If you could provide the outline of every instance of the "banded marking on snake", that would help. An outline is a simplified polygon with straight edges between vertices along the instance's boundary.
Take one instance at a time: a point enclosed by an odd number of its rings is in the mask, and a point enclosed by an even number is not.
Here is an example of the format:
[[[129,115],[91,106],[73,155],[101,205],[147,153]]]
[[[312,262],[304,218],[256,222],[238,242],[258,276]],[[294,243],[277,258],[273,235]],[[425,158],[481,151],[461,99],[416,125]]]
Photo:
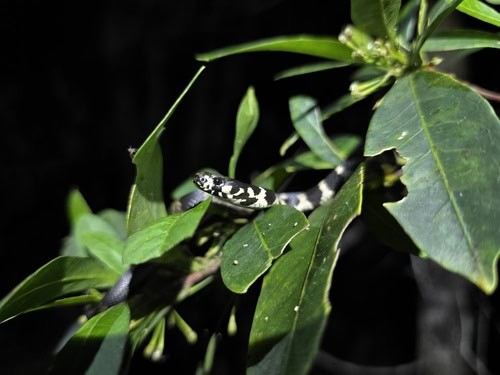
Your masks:
[[[194,175],[193,180],[198,189],[206,194],[214,197],[216,203],[224,203],[240,207],[255,209],[263,209],[268,208],[274,205],[285,204],[290,205],[301,211],[309,211],[331,199],[335,194],[337,190],[349,177],[360,161],[346,161],[338,166],[329,174],[315,186],[304,192],[297,192],[275,193],[274,191],[258,186],[249,184],[233,179],[227,177],[206,172],[199,172]],[[189,208],[195,202],[184,200],[179,206],[184,210]],[[202,198],[198,192],[198,198]]]

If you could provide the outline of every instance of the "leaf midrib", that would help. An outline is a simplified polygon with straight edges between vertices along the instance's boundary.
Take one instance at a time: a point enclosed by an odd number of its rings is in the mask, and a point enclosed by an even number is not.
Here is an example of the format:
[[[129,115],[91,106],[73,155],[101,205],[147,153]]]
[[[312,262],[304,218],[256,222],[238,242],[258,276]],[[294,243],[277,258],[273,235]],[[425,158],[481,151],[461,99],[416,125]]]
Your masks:
[[[309,275],[310,275],[313,263],[313,260],[317,252],[317,248],[323,229],[324,221],[327,215],[325,215],[322,220],[319,229],[318,227],[318,232],[314,241],[314,245],[313,250],[309,259],[309,263],[307,271],[304,278],[303,285],[301,289],[301,293],[298,301],[298,305],[299,309],[295,314],[292,325],[292,329],[290,330],[291,336],[290,342],[292,342],[294,338],[296,331],[297,324],[299,316],[301,313],[301,305],[305,295],[305,291],[309,283]],[[288,358],[291,349],[291,345],[289,343],[287,346],[285,358]],[[288,359],[287,361],[287,370],[288,368]]]
[[[477,272],[481,275],[483,275],[483,271],[481,263],[478,260],[477,254],[474,252],[473,247],[472,239],[462,216],[462,213],[453,195],[447,178],[440,158],[434,147],[428,129],[428,124],[425,118],[419,101],[419,97],[416,92],[415,84],[412,77],[409,77],[409,85],[415,106],[420,119],[423,131],[426,137],[427,142],[436,164],[439,173],[444,184],[448,196],[451,202],[457,218],[465,238],[467,239],[468,249],[475,261],[473,264]]]

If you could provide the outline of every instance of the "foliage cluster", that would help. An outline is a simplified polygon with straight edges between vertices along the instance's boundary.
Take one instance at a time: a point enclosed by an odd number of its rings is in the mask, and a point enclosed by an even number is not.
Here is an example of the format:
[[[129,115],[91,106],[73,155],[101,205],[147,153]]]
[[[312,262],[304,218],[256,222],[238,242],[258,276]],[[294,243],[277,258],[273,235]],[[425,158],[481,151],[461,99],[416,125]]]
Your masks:
[[[496,261],[500,252],[500,182],[499,177],[500,123],[488,101],[466,83],[438,70],[440,58],[435,54],[443,51],[474,52],[483,48],[500,48],[500,34],[474,30],[451,30],[435,33],[437,26],[455,9],[483,21],[500,27],[500,15],[490,6],[478,0],[439,0],[431,8],[426,1],[374,0],[351,0],[352,25],[347,26],[337,38],[306,35],[286,36],[252,42],[198,55],[198,61],[209,62],[235,54],[265,51],[275,51],[310,55],[322,61],[284,71],[275,78],[279,79],[349,66],[358,67],[349,93],[322,109],[313,98],[304,96],[290,97],[289,106],[294,129],[279,151],[283,156],[300,139],[311,150],[291,157],[259,174],[253,183],[277,190],[289,175],[304,170],[330,170],[351,156],[362,143],[367,162],[361,165],[333,199],[307,216],[291,207],[277,206],[249,217],[226,208],[214,207],[209,200],[187,211],[168,215],[163,195],[163,162],[159,139],[170,117],[204,70],[202,66],[155,129],[132,157],[137,173],[125,214],[111,209],[94,214],[78,190],[69,194],[68,207],[71,231],[60,256],[33,273],[0,302],[0,323],[30,311],[63,306],[95,304],[103,298],[101,291],[111,287],[130,267],[154,266],[161,282],[117,305],[85,321],[58,354],[52,371],[66,373],[90,372],[112,374],[125,371],[132,355],[142,347],[144,355],[155,361],[162,356],[166,328],[177,327],[190,343],[196,340],[196,334],[176,310],[176,306],[211,283],[219,272],[226,287],[235,294],[245,294],[256,281],[263,278],[248,343],[248,374],[304,374],[310,368],[317,351],[330,310],[328,293],[342,235],[352,220],[363,213],[383,241],[400,251],[416,250],[418,256],[430,258],[448,270],[460,274],[489,294],[497,285]],[[364,140],[354,134],[328,136],[322,121],[374,94],[382,92]],[[233,154],[229,162],[228,176],[235,177],[238,158],[258,123],[260,106],[252,86],[241,101],[237,117]],[[367,197],[382,196],[400,180],[406,190],[404,199],[388,203]],[[217,341],[215,331],[197,371],[201,374],[210,372]],[[188,180],[171,194],[174,200],[194,190],[194,185]],[[228,319],[227,335],[236,333],[235,308]],[[386,152],[396,155],[389,161],[376,157]],[[369,174],[375,164],[382,173]],[[394,220],[385,221],[388,212]]]

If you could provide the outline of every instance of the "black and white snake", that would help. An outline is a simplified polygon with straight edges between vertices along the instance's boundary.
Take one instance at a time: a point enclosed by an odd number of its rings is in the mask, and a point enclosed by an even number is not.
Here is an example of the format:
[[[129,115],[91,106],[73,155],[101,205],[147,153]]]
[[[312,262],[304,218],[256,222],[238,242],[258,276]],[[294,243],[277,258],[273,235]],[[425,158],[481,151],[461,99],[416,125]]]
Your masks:
[[[309,211],[331,199],[335,194],[337,190],[350,176],[360,161],[356,160],[349,160],[339,165],[315,186],[303,192],[293,192],[277,193],[268,189],[223,176],[205,172],[196,173],[193,177],[193,181],[199,190],[188,194],[172,204],[170,208],[171,213],[186,211],[212,196],[214,203],[248,211],[268,208],[275,205],[285,204],[290,205],[301,211]],[[134,271],[130,268],[108,292],[96,308],[91,311],[89,315],[102,311],[127,299],[129,292],[129,288]]]
[[[211,196],[215,204],[220,204],[251,209],[263,209],[282,204],[290,205],[301,211],[309,211],[331,199],[335,194],[336,190],[347,180],[359,162],[349,160],[339,165],[315,186],[303,192],[293,192],[277,193],[271,190],[255,185],[245,183],[238,180],[206,172],[198,172],[193,177],[193,181],[199,190],[182,197],[179,201],[174,202],[171,207],[171,212],[181,212],[191,208]]]

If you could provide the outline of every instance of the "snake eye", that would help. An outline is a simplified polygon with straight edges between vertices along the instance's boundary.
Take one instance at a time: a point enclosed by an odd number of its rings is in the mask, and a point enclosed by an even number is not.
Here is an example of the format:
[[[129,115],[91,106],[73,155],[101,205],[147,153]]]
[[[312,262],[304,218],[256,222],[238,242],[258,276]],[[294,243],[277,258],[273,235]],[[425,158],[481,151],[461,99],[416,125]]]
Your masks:
[[[213,180],[214,184],[217,185],[221,185],[223,182],[222,178],[218,177],[215,177]]]
[[[199,179],[201,183],[205,183],[206,182],[206,178],[204,177],[202,177]]]

